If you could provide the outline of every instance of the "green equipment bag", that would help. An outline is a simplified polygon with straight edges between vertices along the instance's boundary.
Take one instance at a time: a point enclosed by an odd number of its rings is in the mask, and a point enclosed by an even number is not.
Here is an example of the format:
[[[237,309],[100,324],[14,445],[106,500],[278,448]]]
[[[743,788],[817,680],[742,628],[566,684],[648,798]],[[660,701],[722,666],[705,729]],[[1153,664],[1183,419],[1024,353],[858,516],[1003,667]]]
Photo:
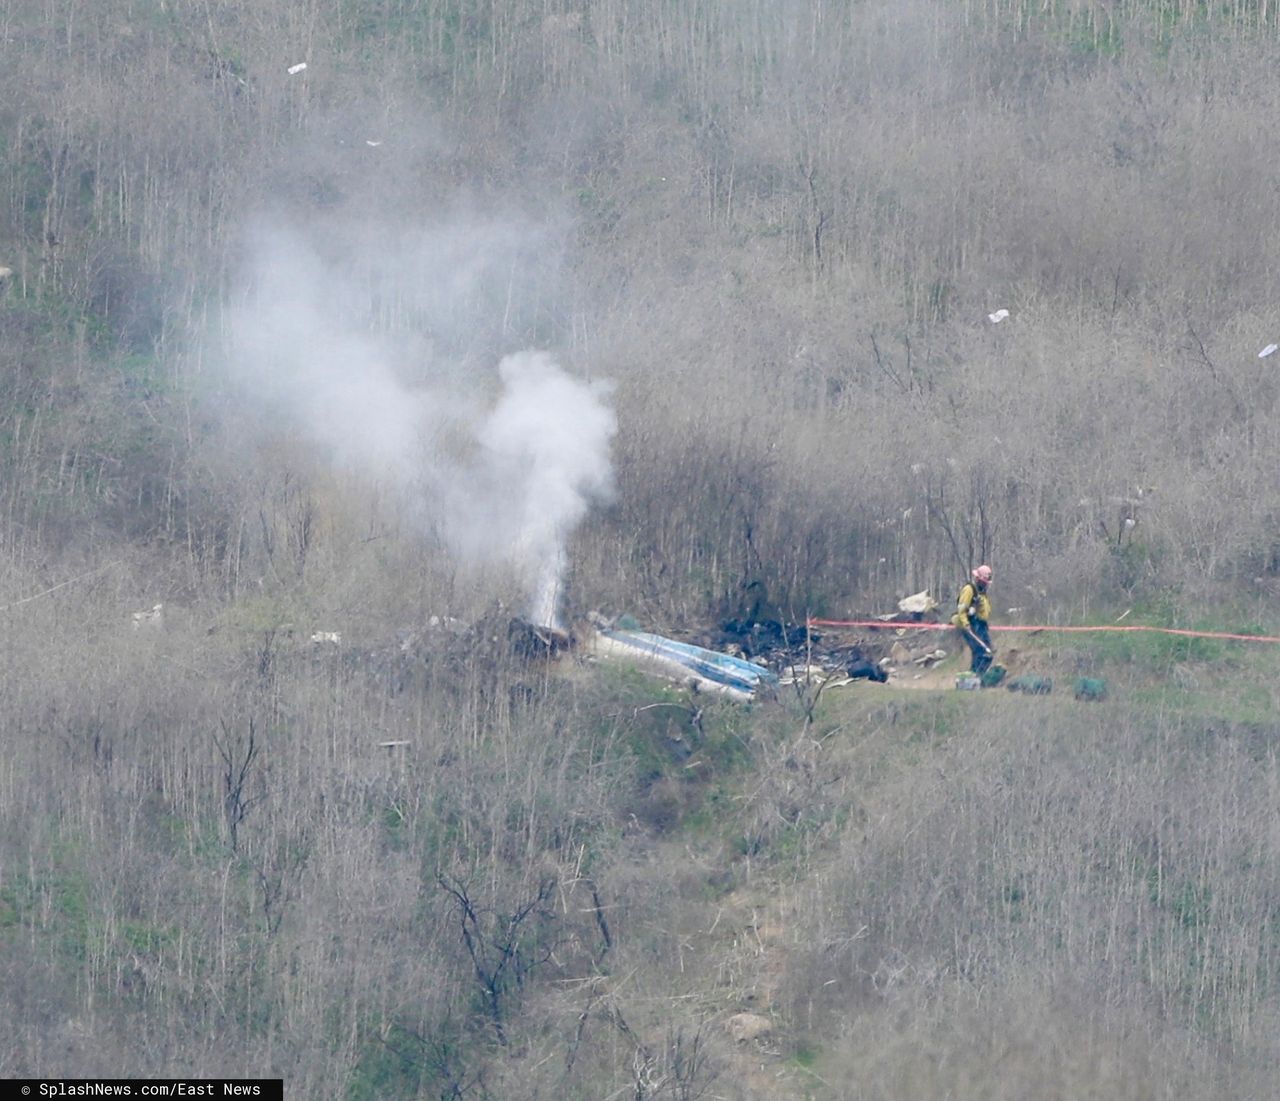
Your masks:
[[[997,686],[1004,680],[1007,671],[1004,666],[994,665],[985,670],[981,675],[981,686],[984,688],[989,688]]]

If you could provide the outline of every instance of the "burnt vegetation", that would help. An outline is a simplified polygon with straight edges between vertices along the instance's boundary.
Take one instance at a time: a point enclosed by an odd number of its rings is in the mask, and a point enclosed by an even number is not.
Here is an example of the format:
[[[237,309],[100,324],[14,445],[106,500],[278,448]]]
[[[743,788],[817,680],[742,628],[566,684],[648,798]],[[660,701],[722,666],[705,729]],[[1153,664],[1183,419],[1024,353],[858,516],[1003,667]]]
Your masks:
[[[738,705],[588,662],[572,634],[592,609],[723,647],[808,661],[804,618],[883,610],[925,588],[946,600],[970,564],[995,559],[999,618],[1277,629],[1280,586],[1280,353],[1280,277],[1268,234],[1280,221],[1280,10],[1267,2],[1166,0],[206,0],[0,0],[0,1009],[0,1076],[283,1077],[288,1096],[350,1099],[1267,1098],[1280,1074],[1280,813],[1273,655],[1199,640],[1038,644],[1045,671],[1113,678],[1107,701],[790,687],[771,703]],[[611,380],[613,487],[569,540],[564,632],[524,624],[522,583],[502,563],[452,546],[430,508],[361,475],[238,387],[225,340],[257,240],[280,223],[311,227],[326,287],[411,384],[443,370],[451,401],[484,405],[503,354],[548,347],[575,377]],[[419,284],[391,277],[380,256],[420,255]],[[469,470],[475,446],[444,435],[434,442]]]

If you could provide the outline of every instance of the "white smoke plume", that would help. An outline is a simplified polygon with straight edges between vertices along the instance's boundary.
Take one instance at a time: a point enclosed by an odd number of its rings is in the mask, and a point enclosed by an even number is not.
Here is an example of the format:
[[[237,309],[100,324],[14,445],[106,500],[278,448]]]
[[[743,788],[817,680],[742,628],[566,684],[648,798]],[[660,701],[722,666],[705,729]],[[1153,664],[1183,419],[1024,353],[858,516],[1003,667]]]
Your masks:
[[[559,626],[558,610],[567,539],[585,515],[591,500],[602,498],[612,490],[608,448],[617,424],[613,412],[602,403],[602,387],[591,387],[569,377],[545,353],[525,352],[506,357],[498,368],[504,393],[480,429],[479,438],[495,467],[516,480],[518,487],[514,549],[517,562],[532,564],[537,574],[532,580],[534,596],[530,617],[534,623]]]
[[[487,263],[478,251],[465,276],[447,262],[439,279],[431,278],[430,250],[440,243],[428,232],[405,236],[402,251],[383,250],[374,262],[335,264],[297,234],[276,230],[260,234],[247,277],[247,289],[229,316],[230,362],[239,393],[269,413],[270,424],[308,438],[331,463],[390,490],[399,507],[434,530],[461,560],[508,561],[518,572],[529,596],[529,619],[557,627],[568,540],[594,501],[608,496],[612,486],[610,448],[616,425],[605,385],[572,378],[547,352],[528,350],[504,356],[497,365],[495,394],[492,361],[478,368],[457,355],[435,352],[432,338],[446,326],[461,327],[460,303],[484,313],[515,295],[511,248]],[[418,325],[388,326],[361,303],[369,285],[394,286],[398,316],[416,318]],[[485,279],[500,269],[508,282],[501,299]],[[507,239],[490,226],[481,236],[492,242]],[[343,272],[362,270],[358,287]],[[450,227],[449,242],[457,241],[458,228]]]

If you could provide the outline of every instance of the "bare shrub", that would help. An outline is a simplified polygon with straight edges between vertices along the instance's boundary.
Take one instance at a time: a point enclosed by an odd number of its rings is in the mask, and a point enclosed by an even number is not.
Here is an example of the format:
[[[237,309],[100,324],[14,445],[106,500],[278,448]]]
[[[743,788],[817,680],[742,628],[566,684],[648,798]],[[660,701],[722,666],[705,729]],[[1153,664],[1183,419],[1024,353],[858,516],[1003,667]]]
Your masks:
[[[903,997],[917,1004],[1007,988],[1027,966],[1036,971],[1041,989],[1072,1003],[1086,995],[1136,1021],[1153,1009],[1167,1025],[1155,1042],[1176,1047],[1180,1033],[1227,1038],[1258,1067],[1274,1056],[1260,1027],[1267,1018],[1276,955],[1259,922],[1275,892],[1276,861],[1265,836],[1273,758],[1229,731],[1207,731],[1193,723],[1121,712],[1099,726],[1062,712],[1045,712],[1039,732],[1029,737],[1011,713],[980,742],[956,742],[940,765],[940,776],[916,797],[909,812],[890,815],[848,839],[845,885],[814,897],[813,923],[802,939],[811,961],[791,993],[791,1013],[824,1036],[834,1015],[854,1020],[888,1014]],[[1168,1087],[1184,1072],[1195,1082],[1203,1068],[1188,1060],[1168,1067]]]

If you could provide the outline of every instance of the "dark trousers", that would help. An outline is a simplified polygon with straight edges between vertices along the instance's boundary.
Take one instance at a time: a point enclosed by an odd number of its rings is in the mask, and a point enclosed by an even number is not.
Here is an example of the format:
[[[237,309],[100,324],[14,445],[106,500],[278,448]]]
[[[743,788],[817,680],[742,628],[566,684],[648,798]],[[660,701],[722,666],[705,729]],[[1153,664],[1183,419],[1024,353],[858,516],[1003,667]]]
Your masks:
[[[962,630],[962,634],[970,648],[972,654],[971,671],[978,675],[983,674],[990,666],[992,662],[990,651],[990,634],[987,622],[970,616],[970,627],[968,632]],[[983,649],[984,644],[987,649]]]

